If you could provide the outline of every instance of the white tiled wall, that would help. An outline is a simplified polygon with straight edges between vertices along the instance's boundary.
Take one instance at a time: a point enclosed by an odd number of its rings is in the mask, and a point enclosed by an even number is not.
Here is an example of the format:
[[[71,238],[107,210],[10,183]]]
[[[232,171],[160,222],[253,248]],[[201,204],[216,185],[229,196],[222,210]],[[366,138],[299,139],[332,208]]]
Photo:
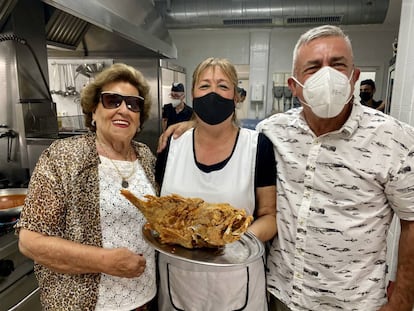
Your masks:
[[[250,118],[263,119],[266,115],[266,104],[268,72],[269,67],[270,31],[261,31],[259,32],[252,32],[250,35],[250,74],[249,78],[250,82],[250,98],[252,102],[250,108],[249,106],[247,117]]]

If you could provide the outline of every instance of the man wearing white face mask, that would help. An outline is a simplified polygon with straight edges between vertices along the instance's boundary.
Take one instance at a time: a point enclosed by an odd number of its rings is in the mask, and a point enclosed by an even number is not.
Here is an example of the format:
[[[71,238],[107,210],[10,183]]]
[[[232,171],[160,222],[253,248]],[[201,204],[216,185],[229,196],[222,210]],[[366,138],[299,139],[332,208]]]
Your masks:
[[[301,84],[294,76],[290,78],[302,87],[304,100],[299,98],[299,101],[304,105],[309,107],[315,115],[321,118],[333,118],[339,115],[344,108],[345,105],[350,102],[351,96],[351,86],[350,81],[353,76],[354,71],[353,69],[349,78],[343,73],[329,66],[325,65],[305,81],[305,85]]]
[[[303,106],[281,114],[274,115],[258,124],[257,130],[265,134],[273,142],[277,166],[277,220],[278,234],[271,245],[268,258],[267,288],[270,294],[270,310],[297,311],[321,310],[411,311],[414,305],[414,134],[413,128],[387,115],[379,115],[353,98],[354,84],[358,79],[361,70],[354,67],[352,49],[350,41],[340,28],[333,26],[322,26],[310,30],[300,37],[293,54],[293,75],[288,81],[291,90]],[[386,267],[386,239],[389,226],[394,213],[400,218],[401,233],[399,245],[397,278],[392,296],[387,300],[385,279]]]
[[[162,127],[164,132],[167,127],[174,124],[184,121],[190,120],[193,112],[193,109],[187,105],[186,105],[184,101],[185,97],[184,87],[182,83],[173,83],[171,88],[170,99],[171,97],[170,103],[163,106],[162,117]]]

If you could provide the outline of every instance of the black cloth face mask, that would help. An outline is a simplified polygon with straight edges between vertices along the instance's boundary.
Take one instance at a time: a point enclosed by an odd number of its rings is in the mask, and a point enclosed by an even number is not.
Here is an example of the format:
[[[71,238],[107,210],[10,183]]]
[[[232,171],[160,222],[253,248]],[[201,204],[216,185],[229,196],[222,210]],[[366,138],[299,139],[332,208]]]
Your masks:
[[[227,119],[235,110],[235,104],[233,99],[227,99],[214,92],[211,92],[201,97],[193,98],[193,109],[194,111],[202,121],[211,125],[215,125],[220,123]]]
[[[360,98],[364,101],[366,102],[367,101],[372,98],[372,96],[370,92],[360,92]]]

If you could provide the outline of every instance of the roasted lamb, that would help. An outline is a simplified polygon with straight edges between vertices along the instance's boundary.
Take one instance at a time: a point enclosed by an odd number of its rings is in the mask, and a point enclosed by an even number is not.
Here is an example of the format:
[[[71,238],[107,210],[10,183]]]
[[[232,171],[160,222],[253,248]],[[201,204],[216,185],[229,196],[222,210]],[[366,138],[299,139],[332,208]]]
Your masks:
[[[148,221],[146,228],[157,231],[159,242],[166,244],[178,244],[187,248],[199,248],[203,247],[216,248],[240,239],[241,235],[246,231],[253,219],[253,216],[247,216],[245,210],[235,208],[226,203],[216,204],[207,203],[198,198],[185,198],[176,194],[159,197],[148,195],[145,196],[146,200],[142,200],[138,198],[128,190],[122,189],[121,194],[123,195],[141,211]]]

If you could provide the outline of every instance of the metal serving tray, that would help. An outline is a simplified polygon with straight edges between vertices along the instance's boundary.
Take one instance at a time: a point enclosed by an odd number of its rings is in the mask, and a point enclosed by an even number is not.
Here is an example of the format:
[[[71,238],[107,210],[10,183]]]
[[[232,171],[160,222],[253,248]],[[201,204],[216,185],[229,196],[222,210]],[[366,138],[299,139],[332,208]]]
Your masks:
[[[161,244],[159,240],[157,232],[146,228],[143,225],[143,235],[146,241],[153,247],[160,252],[166,255],[177,259],[199,264],[214,266],[221,266],[225,267],[232,266],[246,265],[256,260],[264,254],[264,244],[248,231],[242,235],[240,240],[231,243],[219,248],[206,248],[188,249],[178,245]]]

